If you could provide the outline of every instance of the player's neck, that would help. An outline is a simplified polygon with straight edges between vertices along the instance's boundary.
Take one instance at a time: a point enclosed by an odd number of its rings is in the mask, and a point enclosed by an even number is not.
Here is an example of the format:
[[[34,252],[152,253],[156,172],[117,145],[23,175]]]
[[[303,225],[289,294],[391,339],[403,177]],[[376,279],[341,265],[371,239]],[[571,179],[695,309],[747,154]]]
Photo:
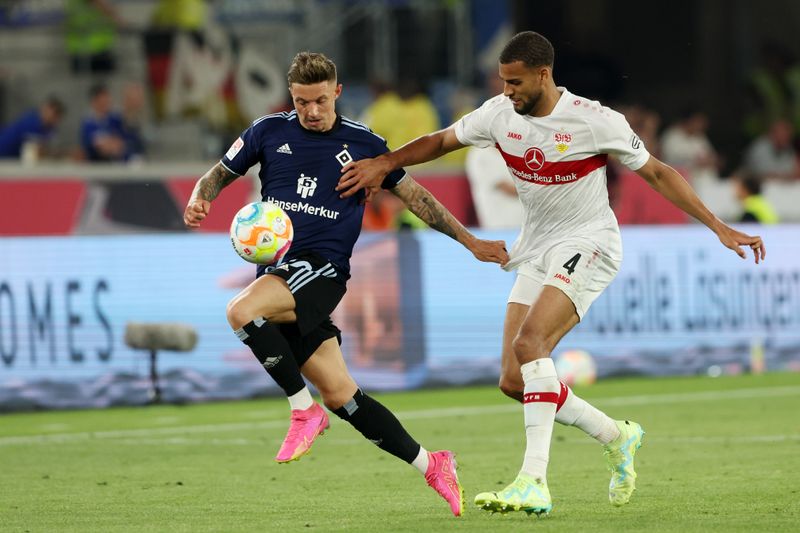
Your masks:
[[[529,114],[530,116],[540,118],[550,115],[554,109],[562,95],[553,82],[544,91],[541,98],[535,107]]]

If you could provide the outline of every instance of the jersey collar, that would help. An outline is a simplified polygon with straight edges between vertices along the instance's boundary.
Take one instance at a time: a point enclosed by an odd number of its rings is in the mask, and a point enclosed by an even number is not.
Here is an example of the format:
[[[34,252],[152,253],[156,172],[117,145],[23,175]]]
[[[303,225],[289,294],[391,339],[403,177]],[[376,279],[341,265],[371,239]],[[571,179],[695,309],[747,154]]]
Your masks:
[[[341,126],[341,115],[337,114],[332,128],[324,132],[321,132],[309,130],[303,127],[298,118],[296,121],[299,129],[306,134],[315,137],[323,136],[322,137],[331,135],[338,131]]]

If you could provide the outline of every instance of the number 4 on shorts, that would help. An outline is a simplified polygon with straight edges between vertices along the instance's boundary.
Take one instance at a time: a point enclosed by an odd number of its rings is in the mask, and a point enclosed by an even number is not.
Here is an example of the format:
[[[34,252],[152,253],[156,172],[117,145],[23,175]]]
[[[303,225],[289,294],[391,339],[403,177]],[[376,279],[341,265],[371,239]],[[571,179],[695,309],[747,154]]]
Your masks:
[[[577,253],[562,266],[567,270],[567,271],[570,276],[573,273],[577,264],[581,257],[581,253]]]

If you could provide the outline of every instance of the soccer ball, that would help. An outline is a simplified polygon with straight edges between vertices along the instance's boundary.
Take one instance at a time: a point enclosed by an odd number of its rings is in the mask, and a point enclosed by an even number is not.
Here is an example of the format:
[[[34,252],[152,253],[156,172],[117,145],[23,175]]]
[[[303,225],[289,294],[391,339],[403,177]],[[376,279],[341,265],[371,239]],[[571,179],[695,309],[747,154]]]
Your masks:
[[[569,386],[582,386],[589,385],[595,382],[597,371],[593,357],[588,352],[580,350],[570,350],[561,353],[555,360],[555,366],[559,379]]]
[[[247,205],[240,209],[234,217],[230,229],[230,236],[233,247],[239,256],[249,262],[259,264],[271,264],[279,262],[285,255],[289,249],[293,238],[293,227],[291,221],[284,211],[276,204],[269,202],[256,202]]]

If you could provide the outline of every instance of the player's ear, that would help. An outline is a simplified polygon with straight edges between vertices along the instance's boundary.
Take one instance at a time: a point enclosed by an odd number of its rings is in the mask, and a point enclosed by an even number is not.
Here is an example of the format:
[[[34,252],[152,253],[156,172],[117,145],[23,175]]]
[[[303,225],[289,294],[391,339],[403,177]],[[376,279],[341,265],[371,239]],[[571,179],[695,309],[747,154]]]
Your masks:
[[[334,96],[335,99],[339,97],[341,95],[342,91],[342,84],[337,84],[335,89]]]
[[[539,69],[539,71],[540,81],[544,82],[545,81],[552,76],[551,75],[550,67],[544,66]]]

